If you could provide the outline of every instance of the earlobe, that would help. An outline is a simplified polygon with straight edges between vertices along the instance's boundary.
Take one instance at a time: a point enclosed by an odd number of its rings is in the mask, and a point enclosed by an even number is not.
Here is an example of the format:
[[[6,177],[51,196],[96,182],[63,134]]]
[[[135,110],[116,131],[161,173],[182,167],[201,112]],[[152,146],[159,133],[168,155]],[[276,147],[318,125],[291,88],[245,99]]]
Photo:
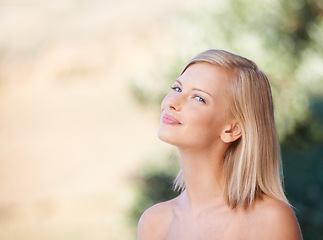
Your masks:
[[[233,142],[240,138],[241,136],[241,129],[239,125],[237,124],[232,125],[234,126],[230,125],[226,130],[225,129],[221,135],[221,138],[224,143],[228,143]]]

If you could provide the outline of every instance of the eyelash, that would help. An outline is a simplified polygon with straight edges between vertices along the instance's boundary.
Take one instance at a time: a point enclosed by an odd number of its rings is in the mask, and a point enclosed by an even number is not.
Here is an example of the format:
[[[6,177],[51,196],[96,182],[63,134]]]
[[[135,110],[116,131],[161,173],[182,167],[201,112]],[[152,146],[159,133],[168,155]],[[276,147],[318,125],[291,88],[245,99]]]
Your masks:
[[[204,98],[203,98],[198,95],[194,95],[194,99],[195,99],[200,102],[205,103],[206,103]],[[181,88],[176,86],[172,87],[171,88],[171,89],[177,92],[182,92]]]
[[[205,103],[205,100],[201,97],[197,95],[194,95],[194,99],[199,98],[200,100],[197,99],[197,101]]]
[[[171,89],[177,91],[177,92],[181,92],[182,91],[179,87],[175,86],[173,87],[171,87]],[[179,91],[175,90],[177,89],[181,90]]]

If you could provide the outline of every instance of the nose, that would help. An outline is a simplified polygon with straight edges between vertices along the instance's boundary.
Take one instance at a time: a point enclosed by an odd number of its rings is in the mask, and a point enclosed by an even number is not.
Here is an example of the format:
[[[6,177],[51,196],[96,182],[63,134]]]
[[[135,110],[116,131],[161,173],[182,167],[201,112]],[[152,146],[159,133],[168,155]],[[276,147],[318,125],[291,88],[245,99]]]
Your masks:
[[[163,112],[164,109],[171,109],[176,111],[180,111],[182,109],[183,101],[179,95],[177,94],[169,93],[164,99],[161,106]]]

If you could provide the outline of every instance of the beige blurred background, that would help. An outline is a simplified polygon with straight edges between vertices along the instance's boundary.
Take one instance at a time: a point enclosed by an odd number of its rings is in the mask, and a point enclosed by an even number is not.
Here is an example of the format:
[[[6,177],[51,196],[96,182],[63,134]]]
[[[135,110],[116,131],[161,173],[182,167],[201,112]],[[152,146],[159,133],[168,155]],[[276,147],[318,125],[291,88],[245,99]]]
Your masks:
[[[140,77],[151,71],[159,71],[157,62],[183,50],[184,36],[172,26],[171,17],[201,6],[208,1],[166,0],[162,1],[100,0],[87,1],[65,0],[52,1],[36,0],[14,1],[0,1],[0,240],[37,239],[135,239],[135,229],[128,223],[127,212],[135,197],[131,178],[140,168],[149,155],[169,149],[169,147],[159,141],[156,136],[160,118],[155,112],[141,106],[134,100],[129,91],[129,85],[133,79],[138,79],[136,84],[159,85],[155,82],[147,82],[147,78],[141,81]]]

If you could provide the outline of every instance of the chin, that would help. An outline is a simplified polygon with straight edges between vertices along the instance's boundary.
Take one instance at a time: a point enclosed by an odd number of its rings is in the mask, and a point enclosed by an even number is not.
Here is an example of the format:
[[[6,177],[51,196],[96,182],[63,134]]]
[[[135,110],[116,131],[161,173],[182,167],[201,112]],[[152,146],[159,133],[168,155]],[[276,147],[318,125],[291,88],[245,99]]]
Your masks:
[[[195,136],[185,134],[181,131],[176,131],[173,129],[171,129],[166,126],[161,125],[157,133],[158,138],[162,141],[169,144],[179,148],[203,149],[210,147],[212,142],[214,142],[214,139],[197,137],[194,135]]]
[[[176,146],[178,146],[178,142],[176,141],[178,137],[174,131],[172,131],[168,129],[164,129],[161,125],[157,133],[158,138],[162,141],[169,144]]]
[[[160,128],[158,130],[157,135],[160,140],[168,143],[169,142],[169,138],[172,138],[168,135],[170,134],[165,133],[165,131],[161,125]]]

